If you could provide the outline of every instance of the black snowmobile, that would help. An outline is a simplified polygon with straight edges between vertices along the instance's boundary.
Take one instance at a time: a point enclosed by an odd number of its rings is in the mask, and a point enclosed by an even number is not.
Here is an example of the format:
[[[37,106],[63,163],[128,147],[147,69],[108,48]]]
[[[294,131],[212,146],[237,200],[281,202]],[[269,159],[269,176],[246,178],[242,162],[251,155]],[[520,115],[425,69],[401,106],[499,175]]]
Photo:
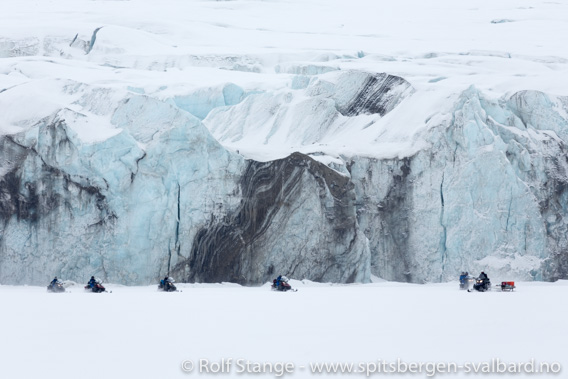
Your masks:
[[[473,286],[473,290],[475,290],[481,292],[490,291],[491,289],[491,283],[489,278],[484,278],[480,277],[478,278],[477,278]],[[468,292],[470,291],[469,289]]]
[[[66,292],[66,291],[62,283],[58,281],[50,283],[47,287],[47,291],[49,292],[58,293]]]
[[[174,281],[175,280],[169,277],[168,278],[161,280],[159,285],[158,286],[158,290],[161,290],[165,292],[173,292],[177,291],[177,289],[173,283]]]

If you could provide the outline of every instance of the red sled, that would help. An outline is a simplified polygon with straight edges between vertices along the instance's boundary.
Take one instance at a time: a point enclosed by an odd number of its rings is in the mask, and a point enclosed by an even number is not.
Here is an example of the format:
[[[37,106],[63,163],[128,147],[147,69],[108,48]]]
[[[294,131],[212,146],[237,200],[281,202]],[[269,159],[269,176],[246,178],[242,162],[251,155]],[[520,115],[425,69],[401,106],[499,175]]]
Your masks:
[[[501,290],[504,291],[513,291],[515,287],[515,282],[513,281],[505,281],[501,282]]]

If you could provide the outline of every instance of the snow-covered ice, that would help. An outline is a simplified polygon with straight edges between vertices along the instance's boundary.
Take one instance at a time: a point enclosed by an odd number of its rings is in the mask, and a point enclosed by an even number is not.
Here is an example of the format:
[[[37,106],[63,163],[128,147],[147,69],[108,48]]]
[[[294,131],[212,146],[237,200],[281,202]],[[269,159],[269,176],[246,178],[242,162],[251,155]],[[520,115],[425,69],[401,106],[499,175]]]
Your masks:
[[[274,293],[267,286],[247,288],[229,284],[205,285],[178,284],[179,293],[156,292],[156,286],[130,287],[107,284],[110,294],[84,293],[81,284],[68,288],[71,293],[55,294],[47,293],[44,287],[0,286],[0,334],[2,338],[0,373],[1,378],[117,379],[122,378],[224,378],[225,374],[184,373],[181,368],[182,361],[205,359],[214,362],[232,358],[231,377],[275,378],[275,374],[237,374],[236,359],[258,362],[289,362],[295,365],[295,373],[283,375],[290,378],[310,378],[323,376],[310,373],[309,363],[333,362],[358,363],[385,361],[467,363],[479,364],[496,359],[510,363],[540,362],[559,363],[564,367],[561,375],[438,374],[434,377],[500,378],[507,377],[558,378],[565,374],[568,363],[565,348],[568,331],[565,320],[568,285],[564,280],[554,283],[519,282],[514,292],[469,293],[458,290],[458,283],[420,285],[385,282],[363,285],[335,285],[291,280],[292,286],[300,290],[294,293]],[[405,376],[392,373],[389,377],[427,378],[426,373]],[[339,377],[365,377],[364,373],[339,375]]]

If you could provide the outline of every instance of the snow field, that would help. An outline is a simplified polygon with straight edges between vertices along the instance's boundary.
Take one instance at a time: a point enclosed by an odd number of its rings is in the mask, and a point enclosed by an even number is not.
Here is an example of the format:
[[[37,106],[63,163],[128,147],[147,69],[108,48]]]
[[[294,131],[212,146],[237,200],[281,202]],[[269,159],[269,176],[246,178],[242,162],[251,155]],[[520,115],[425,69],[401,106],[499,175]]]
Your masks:
[[[565,367],[568,363],[564,348],[568,332],[565,321],[567,283],[518,283],[516,292],[468,293],[457,289],[457,283],[416,285],[387,282],[364,285],[334,285],[292,281],[293,286],[300,290],[295,293],[277,293],[270,291],[268,285],[252,288],[229,285],[177,285],[184,291],[177,293],[156,292],[155,286],[131,287],[107,285],[112,294],[84,293],[80,285],[65,294],[47,294],[44,288],[0,286],[0,301],[3,305],[0,321],[2,340],[0,378],[82,378],[86,379],[214,377],[234,376],[255,377],[275,377],[274,373],[264,375],[249,373],[237,374],[236,359],[254,362],[293,363],[295,372],[284,376],[305,378],[317,376],[309,371],[309,363],[333,362],[372,363],[381,361],[478,363],[498,359],[507,362],[556,362]],[[200,358],[208,360],[210,367],[232,358],[231,372],[217,374],[197,373]],[[194,373],[184,373],[180,367],[183,361],[193,361]],[[559,377],[534,373],[531,377]],[[423,373],[411,377],[428,377]],[[501,376],[479,375],[484,378]],[[473,373],[463,377],[477,377]]]

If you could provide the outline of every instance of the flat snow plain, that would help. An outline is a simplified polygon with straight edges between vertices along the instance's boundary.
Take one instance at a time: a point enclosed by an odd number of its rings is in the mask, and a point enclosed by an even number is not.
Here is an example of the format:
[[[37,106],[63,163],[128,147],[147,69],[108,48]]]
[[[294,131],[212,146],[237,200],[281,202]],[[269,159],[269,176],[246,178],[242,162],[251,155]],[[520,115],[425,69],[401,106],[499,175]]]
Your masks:
[[[180,284],[178,293],[158,293],[155,286],[135,287],[106,285],[113,292],[99,294],[85,293],[81,285],[71,286],[66,294],[50,294],[42,287],[0,286],[1,378],[79,378],[83,379],[217,377],[278,377],[276,372],[261,374],[250,373],[238,374],[237,358],[254,362],[289,362],[295,365],[295,371],[283,377],[304,378],[327,376],[310,372],[310,363],[353,363],[357,369],[360,363],[395,362],[398,358],[405,362],[466,363],[479,364],[496,359],[509,363],[556,362],[565,368],[562,374],[531,374],[531,378],[562,377],[568,365],[565,347],[568,334],[566,323],[568,282],[546,283],[518,283],[516,292],[467,293],[458,289],[455,283],[418,285],[384,282],[362,285],[338,285],[291,281],[298,293],[274,293],[266,286],[253,288],[227,284],[210,285]],[[199,359],[207,359],[211,363],[231,358],[230,373],[199,373]],[[518,374],[462,374],[436,374],[443,378],[466,377],[526,377]],[[412,374],[371,374],[372,377],[428,377],[426,372]],[[194,362],[194,371],[186,374],[180,367],[186,359]],[[366,377],[365,373],[335,375],[342,377]]]

